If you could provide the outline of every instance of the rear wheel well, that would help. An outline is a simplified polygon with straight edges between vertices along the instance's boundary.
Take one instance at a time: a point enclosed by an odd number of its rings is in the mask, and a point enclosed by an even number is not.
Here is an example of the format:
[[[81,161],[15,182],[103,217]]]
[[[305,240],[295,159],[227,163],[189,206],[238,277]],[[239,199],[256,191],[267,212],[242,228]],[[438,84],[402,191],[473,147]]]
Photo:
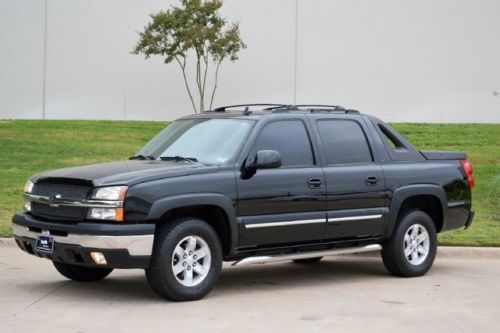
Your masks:
[[[434,223],[436,227],[436,231],[439,232],[443,229],[443,214],[442,205],[440,201],[436,196],[430,195],[417,195],[406,198],[401,204],[398,216],[398,221],[409,211],[418,209],[424,212],[430,216]]]
[[[190,206],[175,208],[170,210],[163,215],[160,223],[163,223],[174,218],[187,217],[191,217],[200,219],[204,221],[214,228],[220,240],[224,255],[229,254],[231,246],[231,236],[228,216],[222,208],[214,205],[193,205],[195,206]]]

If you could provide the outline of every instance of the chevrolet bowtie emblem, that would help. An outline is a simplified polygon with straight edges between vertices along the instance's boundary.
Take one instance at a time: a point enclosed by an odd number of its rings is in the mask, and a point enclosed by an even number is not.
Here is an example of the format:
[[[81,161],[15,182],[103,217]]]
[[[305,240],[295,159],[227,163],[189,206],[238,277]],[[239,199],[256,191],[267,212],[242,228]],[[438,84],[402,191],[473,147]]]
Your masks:
[[[61,198],[61,195],[59,194],[55,195],[53,195],[49,197],[49,206],[54,207],[59,207],[59,204],[56,203],[56,200]]]

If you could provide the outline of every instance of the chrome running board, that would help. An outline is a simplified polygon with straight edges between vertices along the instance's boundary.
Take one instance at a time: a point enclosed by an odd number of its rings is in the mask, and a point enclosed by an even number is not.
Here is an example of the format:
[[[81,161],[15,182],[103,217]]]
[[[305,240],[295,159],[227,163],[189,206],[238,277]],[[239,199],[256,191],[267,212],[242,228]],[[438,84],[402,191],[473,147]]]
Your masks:
[[[245,266],[255,264],[260,264],[293,260],[298,259],[304,259],[318,257],[348,254],[376,251],[381,250],[382,246],[379,244],[371,244],[371,245],[352,247],[349,248],[333,249],[318,251],[314,251],[300,252],[288,254],[273,255],[263,256],[258,256],[248,257],[240,260],[233,263],[232,266]]]

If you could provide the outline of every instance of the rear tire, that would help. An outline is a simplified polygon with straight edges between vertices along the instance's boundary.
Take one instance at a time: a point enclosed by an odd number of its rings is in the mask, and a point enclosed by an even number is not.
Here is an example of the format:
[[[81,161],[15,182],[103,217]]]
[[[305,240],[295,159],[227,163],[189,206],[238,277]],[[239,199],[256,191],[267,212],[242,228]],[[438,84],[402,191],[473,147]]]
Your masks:
[[[319,262],[323,257],[314,257],[314,258],[296,259],[293,260],[294,263],[301,264],[311,264]]]
[[[218,235],[212,227],[202,220],[194,218],[180,218],[172,221],[160,228],[157,232],[150,264],[146,271],[147,280],[153,290],[162,297],[175,301],[191,301],[201,299],[210,292],[218,280],[222,266],[222,248]]]
[[[388,271],[394,275],[404,277],[412,277],[421,276],[427,273],[434,262],[437,251],[437,234],[435,226],[432,219],[425,212],[418,210],[414,210],[406,213],[399,219],[393,231],[392,237],[383,244],[382,255],[383,262]]]
[[[102,268],[88,267],[69,264],[52,261],[54,266],[60,274],[67,278],[75,281],[84,282],[100,281],[110,274],[114,270],[111,268]]]

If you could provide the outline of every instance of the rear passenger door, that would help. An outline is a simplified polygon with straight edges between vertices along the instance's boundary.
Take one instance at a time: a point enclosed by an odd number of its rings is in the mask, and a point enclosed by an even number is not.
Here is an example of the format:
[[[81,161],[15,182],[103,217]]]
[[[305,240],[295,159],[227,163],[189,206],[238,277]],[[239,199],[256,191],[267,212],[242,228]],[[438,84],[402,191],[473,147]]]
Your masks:
[[[259,150],[275,150],[281,154],[282,166],[275,169],[260,169],[249,179],[237,178],[238,202],[238,217],[240,232],[239,247],[249,247],[265,245],[291,243],[304,241],[319,240],[323,238],[326,221],[326,196],[323,173],[321,167],[317,162],[313,151],[309,134],[304,121],[300,119],[288,119],[284,120],[275,120],[266,124],[260,130],[247,156],[253,156]]]
[[[326,181],[327,197],[327,224],[325,238],[330,239],[375,236],[383,234],[384,228],[384,219],[387,212],[385,194],[385,182],[381,166],[374,161],[374,157],[363,124],[356,118],[322,118],[315,121],[324,155],[324,172]]]

